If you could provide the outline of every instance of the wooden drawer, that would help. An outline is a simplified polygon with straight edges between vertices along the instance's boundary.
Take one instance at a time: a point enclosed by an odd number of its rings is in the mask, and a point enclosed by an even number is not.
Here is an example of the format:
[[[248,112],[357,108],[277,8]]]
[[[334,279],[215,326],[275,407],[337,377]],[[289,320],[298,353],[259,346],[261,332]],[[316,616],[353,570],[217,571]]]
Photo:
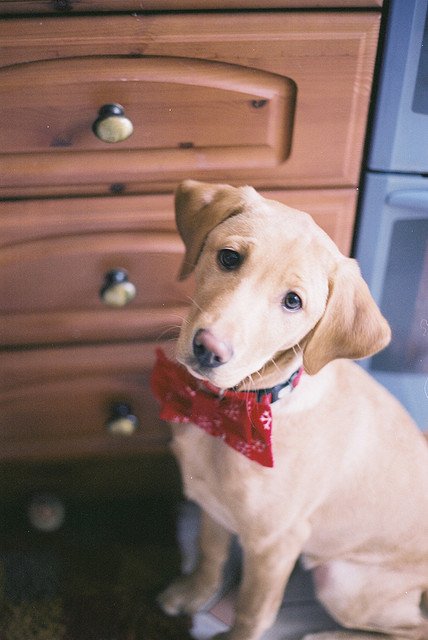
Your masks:
[[[57,199],[46,201],[0,202],[0,221],[2,232],[0,243],[0,345],[40,344],[137,339],[155,339],[174,336],[186,311],[188,297],[192,291],[192,279],[179,283],[176,279],[183,253],[181,241],[174,230],[173,195],[139,196],[141,197]],[[336,242],[344,253],[349,252],[352,235],[356,190],[263,191],[264,195],[309,212]],[[116,268],[124,268],[137,291],[136,297],[123,308],[108,307],[99,296],[106,274]]]
[[[27,313],[31,310],[42,313],[54,311],[103,309],[100,304],[116,307],[126,303],[120,299],[120,290],[117,303],[112,293],[109,297],[107,288],[116,284],[115,279],[106,277],[114,270],[122,270],[127,272],[130,284],[135,284],[136,296],[128,303],[144,308],[152,308],[182,304],[185,298],[185,289],[175,282],[182,258],[182,243],[175,233],[135,233],[82,234],[29,242],[17,247],[4,247],[0,254],[0,268],[2,276],[0,286],[0,307],[4,313]]]
[[[324,8],[338,7],[343,8],[366,7],[378,7],[382,6],[382,0],[262,0],[211,0],[145,0],[143,4],[140,0],[121,0],[120,3],[116,0],[0,0],[0,14],[29,13],[51,13],[66,14],[83,11],[93,12],[98,11],[144,11],[183,10],[196,9],[200,10],[219,9],[302,8]]]
[[[0,362],[0,459],[66,457],[164,451],[169,437],[168,429],[158,418],[158,407],[149,390],[149,377],[154,359],[155,345],[135,343],[128,345],[79,347],[3,353]],[[119,427],[117,410],[119,405],[128,407],[131,415],[136,417],[138,424],[134,432],[126,423],[124,432]],[[165,349],[171,349],[170,343]]]
[[[190,176],[201,179],[239,181],[266,187],[356,186],[358,180],[379,21],[377,13],[306,12],[268,13],[184,14],[43,19],[11,20],[0,23],[1,58],[5,66],[0,71],[0,107],[2,122],[9,122],[2,132],[0,170],[3,177],[0,193],[6,196],[75,193],[101,193],[111,189],[131,192],[171,188],[178,180]],[[135,130],[126,140],[113,144],[98,140],[91,130],[100,108],[110,103],[122,105]]]
[[[3,153],[36,153],[68,148],[74,151],[111,151],[111,138],[104,142],[92,131],[94,122],[98,120],[98,109],[114,101],[127,106],[122,117],[113,114],[107,118],[112,132],[116,132],[115,123],[129,120],[133,126],[133,134],[126,139],[115,143],[120,150],[158,151],[179,154],[181,149],[194,147],[207,149],[207,153],[214,158],[222,151],[222,155],[242,156],[241,163],[245,165],[244,147],[249,157],[256,153],[267,156],[261,162],[272,163],[277,155],[288,156],[291,142],[292,120],[294,115],[295,91],[294,83],[288,79],[280,79],[275,75],[219,63],[181,60],[169,58],[123,59],[119,57],[105,59],[92,57],[34,63],[5,69],[1,73],[0,101],[2,112],[8,125],[3,133],[2,148]],[[274,143],[269,146],[269,135]]]
[[[182,318],[181,307],[185,304],[192,289],[191,280],[180,284],[176,278],[182,258],[182,243],[174,233],[135,232],[130,233],[79,234],[32,241],[4,248],[0,252],[0,301],[1,315],[7,319],[0,330],[0,340],[4,343],[11,339],[17,344],[21,342],[79,341],[83,339],[103,340],[108,339],[127,339],[135,332],[139,335],[159,337],[168,326],[175,328]],[[2,336],[3,331],[13,334]],[[129,299],[129,289],[134,298]],[[18,330],[26,327],[23,334]],[[122,282],[126,273],[127,281]]]

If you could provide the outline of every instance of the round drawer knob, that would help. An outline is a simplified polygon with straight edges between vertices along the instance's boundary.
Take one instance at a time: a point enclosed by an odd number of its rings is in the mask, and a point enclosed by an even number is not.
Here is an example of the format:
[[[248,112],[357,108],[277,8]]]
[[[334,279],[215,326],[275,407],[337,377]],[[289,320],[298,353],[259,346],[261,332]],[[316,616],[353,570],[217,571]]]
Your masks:
[[[108,431],[113,434],[127,436],[132,435],[137,429],[139,425],[138,418],[133,414],[130,406],[123,403],[115,403],[111,409],[111,414],[107,424]]]
[[[32,498],[28,508],[28,515],[31,525],[37,530],[45,532],[52,532],[58,530],[64,522],[65,516],[65,505],[59,498],[51,494],[40,494]]]
[[[97,137],[104,142],[109,143],[116,143],[126,140],[133,132],[133,123],[124,114],[124,108],[118,104],[107,104],[102,106],[99,111],[97,120],[93,124],[92,130]]]
[[[109,271],[105,276],[104,283],[100,291],[100,296],[103,302],[108,306],[117,307],[121,307],[125,306],[135,298],[137,290],[134,284],[129,281],[127,271],[119,268]]]

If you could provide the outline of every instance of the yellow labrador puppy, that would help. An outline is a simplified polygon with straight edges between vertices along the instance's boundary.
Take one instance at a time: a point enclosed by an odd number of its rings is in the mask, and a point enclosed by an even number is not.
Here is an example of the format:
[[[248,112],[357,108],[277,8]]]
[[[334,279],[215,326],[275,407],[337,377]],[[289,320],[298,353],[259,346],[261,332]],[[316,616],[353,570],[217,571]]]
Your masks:
[[[238,535],[244,554],[243,574],[233,628],[221,637],[230,640],[258,640],[274,621],[292,568],[300,555],[313,572],[318,599],[347,630],[310,635],[311,640],[428,639],[428,621],[424,614],[428,588],[428,449],[425,440],[399,403],[350,359],[365,357],[383,348],[390,341],[390,331],[373,300],[354,260],[345,257],[307,214],[261,197],[253,188],[206,184],[188,180],[181,184],[176,193],[176,221],[186,249],[181,278],[195,271],[196,295],[177,344],[177,365],[160,356],[152,388],[163,404],[163,415],[174,422],[173,447],[181,468],[185,493],[203,508],[199,564],[194,572],[171,585],[159,598],[166,613],[195,612],[218,590],[232,532]]]

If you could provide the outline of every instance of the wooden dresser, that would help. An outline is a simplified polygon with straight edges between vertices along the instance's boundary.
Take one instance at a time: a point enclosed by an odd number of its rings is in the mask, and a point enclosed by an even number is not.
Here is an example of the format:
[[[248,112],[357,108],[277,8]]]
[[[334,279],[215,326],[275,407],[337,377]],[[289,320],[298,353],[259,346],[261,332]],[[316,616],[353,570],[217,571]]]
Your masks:
[[[271,0],[265,3],[248,0],[57,1],[0,0],[0,394],[0,460],[3,471],[17,463],[67,466],[74,460],[90,465],[128,464],[144,476],[144,461],[165,454],[168,431],[157,419],[157,408],[147,387],[156,343],[162,341],[169,350],[185,311],[192,284],[175,281],[183,249],[174,227],[172,191],[183,178],[253,185],[273,198],[310,212],[346,253],[350,250],[359,177],[381,13],[381,0]],[[36,487],[43,482],[30,474],[30,484]]]

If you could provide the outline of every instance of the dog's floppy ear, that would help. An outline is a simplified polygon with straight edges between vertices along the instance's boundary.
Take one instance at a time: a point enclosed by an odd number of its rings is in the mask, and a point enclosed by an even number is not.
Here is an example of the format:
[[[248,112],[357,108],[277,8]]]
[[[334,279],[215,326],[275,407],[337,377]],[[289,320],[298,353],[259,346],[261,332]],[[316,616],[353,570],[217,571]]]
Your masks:
[[[208,233],[221,222],[237,212],[242,207],[244,200],[244,192],[250,188],[235,188],[229,185],[204,183],[192,180],[186,180],[177,187],[175,198],[175,208],[177,228],[185,244],[186,252],[179,275],[179,279],[184,279],[192,272],[198,259]]]
[[[312,332],[304,349],[304,355],[303,362],[305,370],[311,375],[316,373],[329,362],[337,358],[345,358],[356,359],[370,356],[384,348],[389,343],[391,336],[390,327],[380,312],[367,286],[360,273],[359,267],[353,259],[343,258],[339,263],[330,281],[330,290],[326,308],[322,317]]]

